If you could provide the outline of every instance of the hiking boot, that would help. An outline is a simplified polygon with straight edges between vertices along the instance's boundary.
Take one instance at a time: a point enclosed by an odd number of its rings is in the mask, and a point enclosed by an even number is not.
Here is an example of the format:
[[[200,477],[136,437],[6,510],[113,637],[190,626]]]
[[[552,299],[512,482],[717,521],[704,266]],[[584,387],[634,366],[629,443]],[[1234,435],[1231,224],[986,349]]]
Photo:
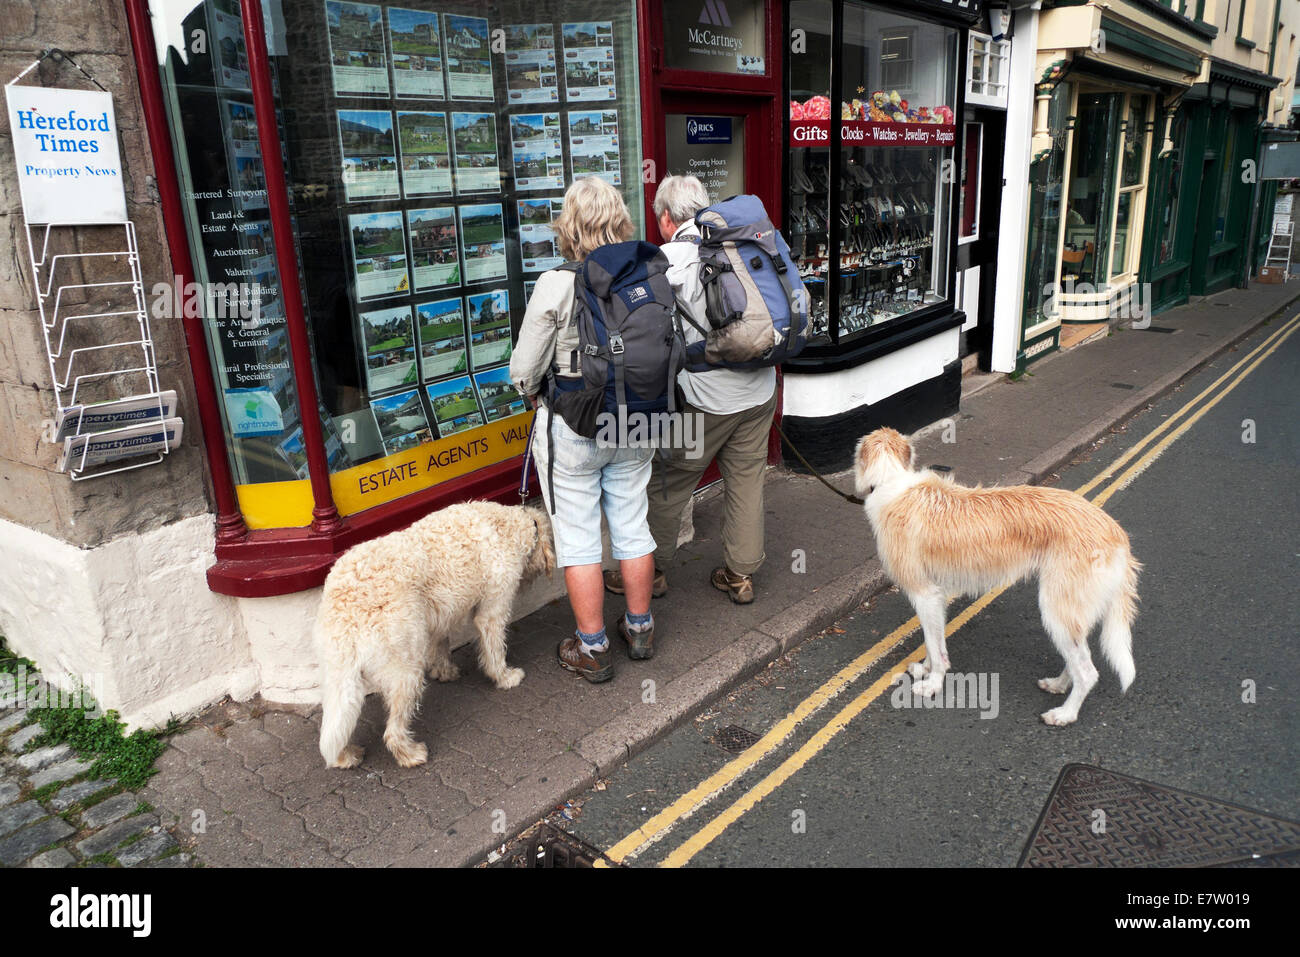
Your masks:
[[[626,641],[629,659],[638,660],[652,659],[654,652],[653,648],[654,628],[653,623],[643,630],[634,630],[629,627],[626,617],[621,617],[618,626],[619,635]]]
[[[625,595],[625,588],[621,571],[616,569],[614,570],[605,570],[603,574],[604,588],[612,594]],[[666,595],[668,588],[665,573],[655,567],[651,594],[653,598],[659,598]]]
[[[593,651],[582,643],[581,639],[574,636],[561,641],[557,647],[557,657],[562,667],[581,676],[592,683],[600,683],[610,680],[613,676],[613,670],[610,650],[600,651]]]
[[[754,602],[754,593],[752,575],[738,575],[723,567],[718,567],[713,570],[710,581],[713,586],[722,591],[727,592],[732,602],[739,604],[748,604]]]

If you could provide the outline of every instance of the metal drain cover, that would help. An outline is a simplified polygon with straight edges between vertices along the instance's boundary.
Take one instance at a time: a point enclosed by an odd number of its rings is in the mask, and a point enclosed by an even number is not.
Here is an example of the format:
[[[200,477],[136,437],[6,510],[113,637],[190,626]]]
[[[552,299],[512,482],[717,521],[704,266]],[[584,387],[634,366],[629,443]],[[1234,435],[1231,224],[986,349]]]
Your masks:
[[[1167,787],[1092,766],[1072,763],[1064,767],[1019,860],[1020,867],[1080,867],[1295,866],[1300,863],[1300,823],[1174,788]]]
[[[523,854],[525,868],[594,868],[596,860],[603,860],[603,866],[615,866],[597,849],[586,844],[567,832],[543,822],[526,845]]]
[[[741,753],[747,750],[761,739],[761,735],[740,726],[731,725],[716,732],[712,739],[713,743],[724,750],[734,753]]]

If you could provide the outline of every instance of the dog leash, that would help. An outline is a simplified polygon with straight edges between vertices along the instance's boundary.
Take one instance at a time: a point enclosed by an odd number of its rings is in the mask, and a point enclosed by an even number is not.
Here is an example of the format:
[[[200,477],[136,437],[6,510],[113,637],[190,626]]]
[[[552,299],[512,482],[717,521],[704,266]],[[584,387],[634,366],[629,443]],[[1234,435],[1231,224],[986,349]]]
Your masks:
[[[825,486],[838,496],[852,504],[860,506],[864,504],[864,500],[856,496],[843,492],[834,486],[816,469],[809,463],[788,438],[776,420],[774,418],[773,426],[787,446],[810,473]]]
[[[530,424],[523,461],[520,485],[518,492],[520,498],[521,506],[525,503],[528,497],[528,475],[532,459],[532,442],[537,416],[535,410],[533,419]]]

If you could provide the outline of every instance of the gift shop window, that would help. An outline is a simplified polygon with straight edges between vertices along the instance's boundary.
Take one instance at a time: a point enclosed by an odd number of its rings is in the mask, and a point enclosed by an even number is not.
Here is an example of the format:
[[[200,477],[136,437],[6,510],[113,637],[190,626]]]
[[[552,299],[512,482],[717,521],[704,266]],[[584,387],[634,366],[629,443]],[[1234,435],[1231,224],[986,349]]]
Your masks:
[[[809,53],[788,57],[790,96],[790,171],[792,199],[787,227],[813,302],[814,330],[821,339],[810,348],[850,345],[868,329],[898,322],[948,301],[953,182],[959,178],[952,164],[957,137],[954,121],[959,30],[873,5],[846,1],[835,11],[829,2],[791,3],[791,28],[807,30]],[[830,98],[831,62],[837,62],[839,96]],[[831,51],[831,56],[813,54],[814,48]],[[814,45],[813,24],[821,24]]]
[[[344,518],[508,461],[523,453],[532,412],[509,382],[508,363],[529,295],[539,274],[563,262],[551,226],[575,177],[600,176],[619,188],[642,230],[636,20],[634,0],[454,0],[365,3],[348,0],[285,0],[266,6],[266,32],[292,215],[292,242],[298,257],[314,370],[292,370],[276,344],[275,276],[252,112],[238,0],[168,0],[154,36],[190,36],[190,26],[211,30],[214,51],[205,58],[172,56],[163,68],[173,107],[173,131],[191,204],[187,211],[196,261],[266,280],[265,331],[255,337],[230,324],[210,323],[209,345],[220,380],[241,508],[250,528],[301,526],[311,522],[311,497],[292,491],[308,474],[298,416],[320,415],[334,504]],[[306,373],[315,375],[320,409],[298,411],[292,382]]]

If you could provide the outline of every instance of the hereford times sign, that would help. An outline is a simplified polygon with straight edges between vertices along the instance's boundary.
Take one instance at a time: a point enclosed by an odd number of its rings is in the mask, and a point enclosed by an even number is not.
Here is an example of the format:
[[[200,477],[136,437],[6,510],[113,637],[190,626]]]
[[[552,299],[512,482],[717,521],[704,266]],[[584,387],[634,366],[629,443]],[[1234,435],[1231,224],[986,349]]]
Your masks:
[[[127,222],[122,171],[112,96],[105,92],[59,89],[11,85],[6,87],[9,123],[24,214],[28,224],[107,224]]]

